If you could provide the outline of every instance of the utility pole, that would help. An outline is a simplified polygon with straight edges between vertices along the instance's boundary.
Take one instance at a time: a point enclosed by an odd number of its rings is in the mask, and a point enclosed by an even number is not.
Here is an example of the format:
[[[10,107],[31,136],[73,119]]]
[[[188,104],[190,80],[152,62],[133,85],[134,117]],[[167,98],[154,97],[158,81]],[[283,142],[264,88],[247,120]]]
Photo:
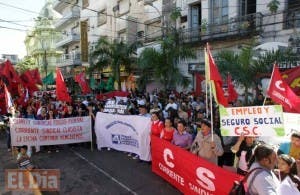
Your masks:
[[[47,77],[47,70],[48,66],[47,55],[47,50],[44,48],[43,47],[44,51],[44,65],[45,73],[45,77]],[[46,89],[47,91],[47,83],[45,87]]]

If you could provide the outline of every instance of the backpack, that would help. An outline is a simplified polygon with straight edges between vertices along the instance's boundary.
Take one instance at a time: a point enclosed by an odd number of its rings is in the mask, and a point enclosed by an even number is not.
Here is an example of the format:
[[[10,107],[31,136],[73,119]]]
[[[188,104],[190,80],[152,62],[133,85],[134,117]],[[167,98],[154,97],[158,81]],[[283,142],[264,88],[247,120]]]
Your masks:
[[[255,171],[256,170],[261,169],[263,168],[258,167],[251,170],[251,171],[246,174],[242,180],[238,181],[234,181],[233,186],[230,191],[229,194],[230,195],[245,195],[247,194],[245,188],[244,184],[247,180],[251,173]],[[253,180],[255,178],[252,178],[252,182]]]

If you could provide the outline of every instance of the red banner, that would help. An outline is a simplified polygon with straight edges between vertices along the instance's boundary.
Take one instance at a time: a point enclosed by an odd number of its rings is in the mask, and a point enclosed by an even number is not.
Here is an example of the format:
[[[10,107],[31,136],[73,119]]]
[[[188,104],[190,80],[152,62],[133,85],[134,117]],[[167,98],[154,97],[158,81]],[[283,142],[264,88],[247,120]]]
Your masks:
[[[152,162],[152,171],[159,175],[185,194],[190,194],[213,195],[228,194],[228,193],[233,185],[234,180],[239,180],[240,176],[234,173],[230,172],[207,161],[191,153],[173,145],[172,144],[157,137],[153,136],[151,138]]]
[[[291,88],[296,94],[296,95],[300,96],[300,66],[298,66],[291,69],[285,71],[281,73],[283,79],[288,83]]]

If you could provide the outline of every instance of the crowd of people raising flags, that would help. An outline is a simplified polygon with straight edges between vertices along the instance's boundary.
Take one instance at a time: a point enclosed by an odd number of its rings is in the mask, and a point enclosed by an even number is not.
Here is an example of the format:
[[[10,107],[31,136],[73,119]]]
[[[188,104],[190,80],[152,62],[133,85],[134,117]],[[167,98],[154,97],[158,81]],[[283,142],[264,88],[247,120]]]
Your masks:
[[[151,118],[152,123],[151,128],[151,134],[169,142],[226,169],[229,167],[235,168],[238,174],[245,175],[251,170],[258,167],[262,169],[258,171],[254,179],[249,178],[253,184],[253,192],[258,193],[262,190],[267,190],[271,191],[276,189],[278,180],[282,181],[288,176],[294,184],[298,187],[300,186],[300,181],[298,177],[298,172],[300,165],[300,132],[294,132],[291,136],[291,141],[280,144],[278,151],[260,141],[258,137],[248,136],[243,135],[239,137],[223,136],[220,133],[220,117],[217,104],[213,103],[213,112],[206,111],[205,95],[196,96],[193,92],[186,92],[178,93],[173,91],[167,92],[163,91],[158,93],[131,93],[126,99],[127,101],[122,100],[122,104],[125,104],[127,108],[124,114],[131,115],[138,115]],[[27,118],[39,120],[66,118],[80,116],[91,116],[94,123],[96,113],[104,111],[105,103],[109,100],[116,100],[116,98],[107,98],[104,95],[100,101],[94,98],[81,99],[77,99],[69,103],[58,101],[49,95],[45,94],[39,98],[33,97],[29,98],[27,106],[20,105],[11,107],[9,116],[21,118]],[[55,151],[59,152],[60,148],[55,146],[48,146],[41,149],[49,153]],[[262,105],[263,98],[260,93],[252,105]],[[243,102],[237,99],[231,106],[242,106]],[[10,151],[9,129],[7,127],[7,146]],[[213,119],[213,130],[210,118],[211,114]],[[277,177],[269,177],[269,175],[273,176],[273,173]],[[95,133],[93,133],[93,139],[95,139]]]

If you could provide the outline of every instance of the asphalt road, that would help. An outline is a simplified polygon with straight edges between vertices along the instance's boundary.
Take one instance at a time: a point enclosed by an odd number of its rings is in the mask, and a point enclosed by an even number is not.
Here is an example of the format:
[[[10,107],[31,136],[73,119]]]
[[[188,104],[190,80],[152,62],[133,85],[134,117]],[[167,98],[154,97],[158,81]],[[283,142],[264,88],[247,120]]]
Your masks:
[[[81,146],[72,148],[68,146],[64,146],[58,153],[54,152],[50,153],[44,152],[35,153],[33,156],[33,160],[40,168],[49,169],[59,169],[61,175],[60,192],[44,192],[41,194],[68,194],[77,195],[91,194],[124,195],[128,194],[159,195],[172,195],[181,194],[180,192],[151,171],[151,165],[148,163],[133,159],[122,152],[111,150],[112,151],[102,150],[100,151],[96,150],[92,151],[86,147]],[[5,140],[2,133],[0,133],[0,194],[7,195],[19,193],[14,192],[8,192],[4,191],[4,170],[16,168],[15,157],[5,149]]]

